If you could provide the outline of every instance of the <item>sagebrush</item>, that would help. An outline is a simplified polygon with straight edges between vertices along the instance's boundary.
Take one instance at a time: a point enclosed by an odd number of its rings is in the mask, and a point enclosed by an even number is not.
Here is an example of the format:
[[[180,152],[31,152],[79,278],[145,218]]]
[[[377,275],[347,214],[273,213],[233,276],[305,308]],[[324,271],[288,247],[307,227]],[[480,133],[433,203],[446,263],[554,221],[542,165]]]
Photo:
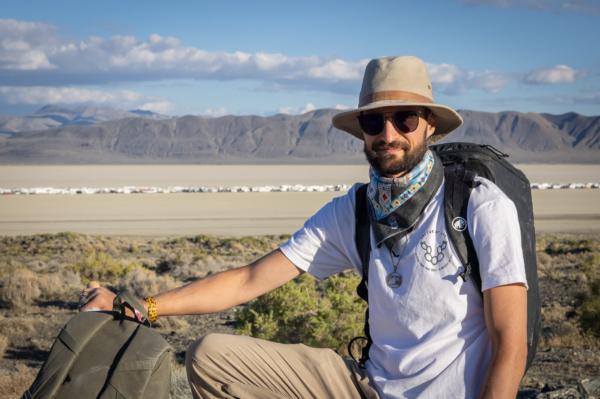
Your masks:
[[[347,354],[346,346],[351,339],[363,334],[364,316],[367,304],[355,294],[355,290],[360,280],[356,273],[336,275],[320,282],[306,274],[255,300],[236,314],[236,329],[238,333],[283,343],[304,343],[311,346],[332,348],[343,354]]]

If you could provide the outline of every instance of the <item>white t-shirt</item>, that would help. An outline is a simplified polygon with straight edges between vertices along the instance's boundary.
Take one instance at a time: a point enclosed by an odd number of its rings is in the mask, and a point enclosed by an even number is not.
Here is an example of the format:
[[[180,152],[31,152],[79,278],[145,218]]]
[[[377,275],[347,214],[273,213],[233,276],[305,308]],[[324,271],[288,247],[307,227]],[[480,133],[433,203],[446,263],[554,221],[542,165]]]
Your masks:
[[[385,245],[377,248],[371,231],[371,252],[369,268],[369,296],[370,332],[373,339],[367,369],[381,397],[390,398],[476,398],[485,379],[491,358],[491,342],[484,321],[482,296],[470,278],[466,283],[458,276],[463,268],[446,233],[444,214],[443,184],[425,209],[415,229],[393,248],[401,259],[395,261]],[[489,180],[478,178],[480,185],[473,189],[468,206],[468,229],[478,256],[483,290],[511,283],[526,283],[519,225],[516,208],[511,200]],[[280,249],[298,267],[321,279],[351,268],[362,274],[362,268],[354,239],[355,229],[354,208],[356,184],[345,195],[334,199],[315,214]],[[393,289],[387,286],[386,277],[395,267],[404,279],[400,287]]]

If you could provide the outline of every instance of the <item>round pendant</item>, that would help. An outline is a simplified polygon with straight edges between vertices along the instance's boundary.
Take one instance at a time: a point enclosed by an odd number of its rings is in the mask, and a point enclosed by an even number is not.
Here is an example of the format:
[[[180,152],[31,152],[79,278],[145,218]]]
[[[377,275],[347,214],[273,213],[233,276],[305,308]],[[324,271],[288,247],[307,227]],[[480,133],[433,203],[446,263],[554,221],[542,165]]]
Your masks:
[[[386,282],[389,287],[392,288],[397,288],[401,286],[402,282],[402,277],[399,273],[395,272],[391,272],[393,273],[388,274],[386,278]]]

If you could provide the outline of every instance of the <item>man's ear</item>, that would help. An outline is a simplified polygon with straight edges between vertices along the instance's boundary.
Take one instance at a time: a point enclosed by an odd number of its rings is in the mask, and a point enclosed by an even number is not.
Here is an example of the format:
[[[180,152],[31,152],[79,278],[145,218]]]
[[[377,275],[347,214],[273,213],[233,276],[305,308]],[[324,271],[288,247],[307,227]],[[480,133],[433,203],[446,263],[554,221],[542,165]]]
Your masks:
[[[434,114],[430,112],[427,118],[427,124],[426,130],[427,134],[427,138],[431,137],[435,132],[436,128],[436,122]]]

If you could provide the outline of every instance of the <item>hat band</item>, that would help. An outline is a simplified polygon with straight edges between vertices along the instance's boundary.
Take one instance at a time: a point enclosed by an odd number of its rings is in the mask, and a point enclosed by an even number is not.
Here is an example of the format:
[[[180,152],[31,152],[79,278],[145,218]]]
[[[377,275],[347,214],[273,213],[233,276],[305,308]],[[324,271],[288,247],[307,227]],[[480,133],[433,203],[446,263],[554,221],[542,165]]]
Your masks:
[[[406,102],[414,102],[429,103],[433,103],[433,99],[412,92],[402,91],[382,91],[360,96],[359,108],[367,104],[374,102],[386,100],[398,100]]]

